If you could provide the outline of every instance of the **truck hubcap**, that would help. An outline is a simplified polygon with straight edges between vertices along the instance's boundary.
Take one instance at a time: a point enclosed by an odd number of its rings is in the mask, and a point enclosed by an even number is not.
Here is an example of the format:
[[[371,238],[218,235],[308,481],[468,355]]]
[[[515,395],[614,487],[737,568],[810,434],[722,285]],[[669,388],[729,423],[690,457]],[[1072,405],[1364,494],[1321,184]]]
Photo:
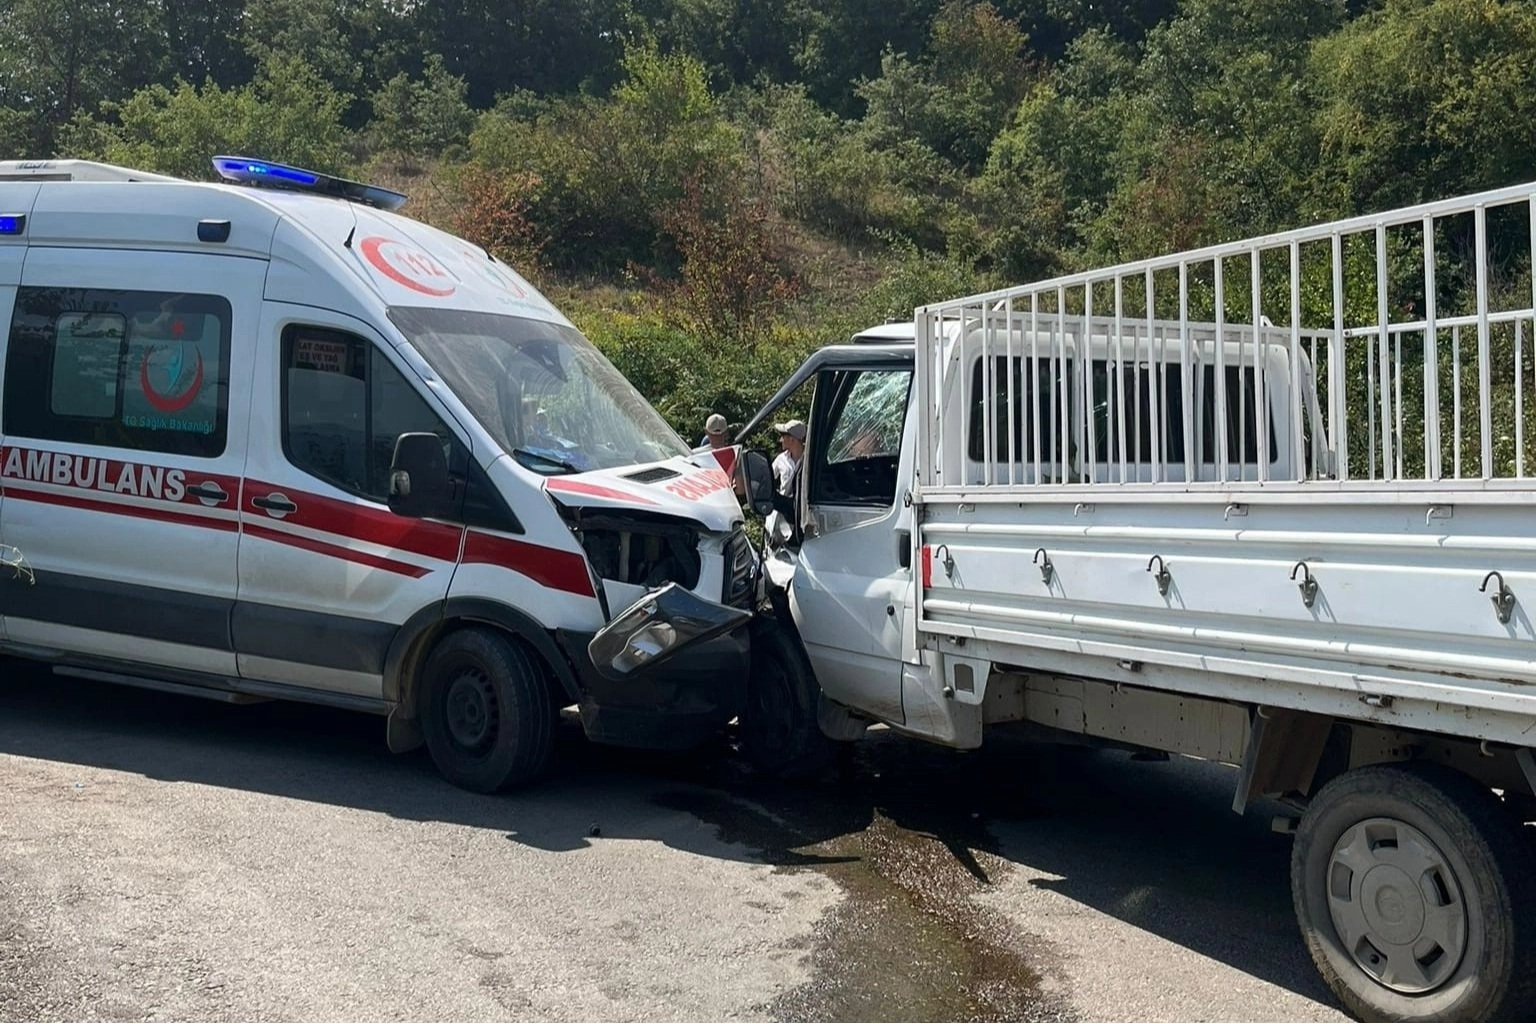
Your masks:
[[[477,671],[464,671],[453,680],[446,695],[446,720],[450,736],[456,745],[470,752],[478,752],[489,745],[495,735],[498,714],[495,696],[490,680],[485,674]]]
[[[1468,915],[1459,882],[1443,853],[1422,831],[1395,819],[1375,818],[1359,822],[1337,840],[1329,862],[1328,903],[1331,919],[1343,946],[1362,970],[1388,989],[1405,994],[1423,994],[1444,984],[1459,966],[1467,945]]]

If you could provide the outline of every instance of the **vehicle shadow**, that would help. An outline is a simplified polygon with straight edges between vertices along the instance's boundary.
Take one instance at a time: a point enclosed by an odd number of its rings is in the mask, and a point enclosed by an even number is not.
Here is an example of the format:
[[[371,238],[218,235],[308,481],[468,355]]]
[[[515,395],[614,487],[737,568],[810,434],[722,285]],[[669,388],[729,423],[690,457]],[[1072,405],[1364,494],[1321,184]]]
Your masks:
[[[986,891],[1005,872],[1305,997],[1332,1003],[1308,960],[1292,917],[1288,886],[1289,839],[1269,830],[1270,808],[1256,807],[1240,818],[1230,812],[1232,772],[1187,760],[1129,765],[1125,754],[1002,742],[974,752],[948,751],[879,730],[850,751],[832,777],[814,785],[788,787],[756,777],[725,742],[692,754],[664,755],[591,746],[569,720],[560,731],[556,770],[527,791],[492,798],[463,792],[439,779],[424,753],[394,756],[385,751],[381,718],[283,703],[237,706],[57,677],[36,666],[0,659],[0,753],[78,767],[83,782],[93,770],[109,770],[373,811],[398,818],[499,830],[511,841],[548,852],[574,851],[611,838],[658,842],[694,854],[797,869],[828,869],[879,854],[869,845],[844,840],[879,830],[936,846],[960,871],[970,891]]]

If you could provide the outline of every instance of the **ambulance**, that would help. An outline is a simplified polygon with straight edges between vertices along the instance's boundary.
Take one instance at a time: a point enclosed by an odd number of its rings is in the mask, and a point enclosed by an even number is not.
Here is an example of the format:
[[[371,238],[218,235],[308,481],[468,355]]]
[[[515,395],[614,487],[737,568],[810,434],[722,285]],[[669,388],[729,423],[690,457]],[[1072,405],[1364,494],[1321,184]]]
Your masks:
[[[51,663],[54,673],[240,702],[287,698],[382,714],[391,750],[425,747],[452,783],[487,793],[532,780],[547,767],[559,711],[574,705],[591,740],[630,746],[680,748],[705,740],[746,708],[759,574],[731,477],[683,441],[573,324],[519,274],[478,246],[397,213],[403,194],[257,158],[214,157],[219,182],[202,183],[76,160],[0,162],[0,406],[0,540],[30,571],[0,574],[0,652]]]

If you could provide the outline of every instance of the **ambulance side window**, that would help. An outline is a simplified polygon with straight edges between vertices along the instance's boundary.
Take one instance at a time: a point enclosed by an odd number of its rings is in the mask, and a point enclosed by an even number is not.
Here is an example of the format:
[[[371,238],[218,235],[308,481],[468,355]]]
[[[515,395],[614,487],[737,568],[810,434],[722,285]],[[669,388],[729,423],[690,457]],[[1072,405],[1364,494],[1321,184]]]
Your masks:
[[[23,287],[17,293],[6,360],[3,430],[11,436],[212,458],[222,455],[226,445],[230,304],[220,296],[118,290]]]
[[[339,331],[294,324],[285,329],[282,340],[282,402],[284,454],[294,466],[355,495],[382,503],[387,502],[390,464],[397,435],[407,432],[433,432],[460,450],[452,434],[400,372],[365,339]],[[450,459],[450,464],[462,463],[462,457]]]

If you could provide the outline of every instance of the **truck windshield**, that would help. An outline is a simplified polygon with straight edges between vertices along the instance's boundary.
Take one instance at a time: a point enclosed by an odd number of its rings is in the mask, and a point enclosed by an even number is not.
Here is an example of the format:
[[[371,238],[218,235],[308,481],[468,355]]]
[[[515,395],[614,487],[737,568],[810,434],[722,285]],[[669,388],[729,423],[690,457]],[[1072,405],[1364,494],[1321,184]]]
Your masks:
[[[581,333],[572,327],[510,315],[418,307],[394,307],[389,314],[392,321],[504,450],[526,467],[546,475],[611,468],[663,460],[689,451],[683,441],[620,373]]]

